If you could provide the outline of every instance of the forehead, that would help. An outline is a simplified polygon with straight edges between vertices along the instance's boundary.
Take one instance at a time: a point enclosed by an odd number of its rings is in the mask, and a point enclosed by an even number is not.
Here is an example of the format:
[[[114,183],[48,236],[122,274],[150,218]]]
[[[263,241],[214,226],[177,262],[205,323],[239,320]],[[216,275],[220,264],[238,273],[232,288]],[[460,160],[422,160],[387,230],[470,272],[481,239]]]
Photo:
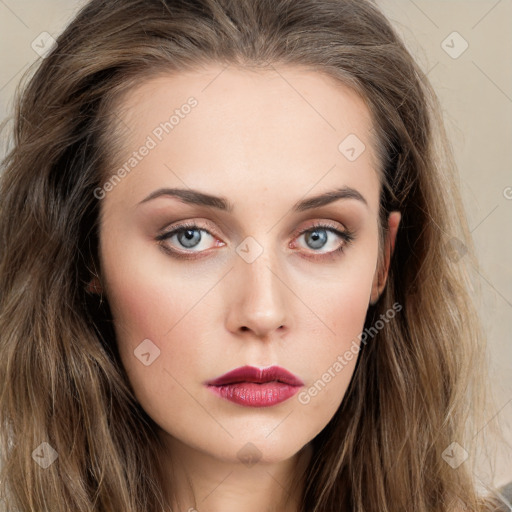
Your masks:
[[[161,186],[164,178],[173,184],[186,185],[211,191],[211,184],[217,182],[235,188],[240,185],[277,188],[284,193],[295,188],[300,197],[321,180],[326,187],[331,184],[365,185],[375,188],[378,183],[378,163],[374,146],[374,135],[371,114],[364,100],[351,88],[322,73],[302,68],[286,66],[263,71],[211,65],[192,71],[163,74],[148,79],[126,93],[120,102],[116,114],[126,128],[122,141],[124,153],[116,166],[126,163],[132,153],[149,141],[153,147],[129,177],[133,190],[141,188],[150,192],[151,187]],[[367,196],[373,194],[378,202],[378,191],[367,191]]]

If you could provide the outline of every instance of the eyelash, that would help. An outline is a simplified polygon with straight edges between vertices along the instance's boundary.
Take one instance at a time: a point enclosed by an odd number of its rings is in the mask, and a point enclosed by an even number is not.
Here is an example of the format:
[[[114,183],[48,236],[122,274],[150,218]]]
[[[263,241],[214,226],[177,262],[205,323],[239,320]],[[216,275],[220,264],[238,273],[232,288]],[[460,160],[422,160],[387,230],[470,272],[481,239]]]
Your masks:
[[[334,225],[327,222],[319,222],[301,231],[293,232],[294,239],[306,233],[312,232],[318,229],[322,229],[328,231],[337,235],[344,240],[344,243],[338,248],[328,253],[308,255],[303,257],[314,260],[332,260],[341,255],[344,251],[355,239],[355,234],[349,230],[341,231]],[[215,236],[206,229],[192,222],[185,223],[175,226],[171,230],[161,234],[156,237],[156,241],[158,241],[163,249],[171,256],[178,259],[193,259],[201,256],[190,256],[190,253],[182,252],[172,249],[167,245],[160,242],[164,242],[173,236],[185,230],[191,230],[204,231],[213,236]]]

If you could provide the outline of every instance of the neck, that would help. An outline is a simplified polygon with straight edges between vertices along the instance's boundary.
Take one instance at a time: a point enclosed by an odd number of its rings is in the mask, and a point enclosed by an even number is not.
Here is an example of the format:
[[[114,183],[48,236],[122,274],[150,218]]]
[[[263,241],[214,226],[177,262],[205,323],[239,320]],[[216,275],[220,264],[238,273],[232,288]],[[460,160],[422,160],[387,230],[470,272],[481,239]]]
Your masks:
[[[258,458],[256,448],[248,445],[245,450],[247,456],[234,459],[228,458],[218,458],[188,446],[166,434],[164,438],[166,449],[164,468],[165,473],[164,481],[171,482],[166,492],[173,511],[200,512],[274,512],[299,512],[304,486],[304,474],[312,455],[312,447],[308,445],[287,460],[269,462]]]

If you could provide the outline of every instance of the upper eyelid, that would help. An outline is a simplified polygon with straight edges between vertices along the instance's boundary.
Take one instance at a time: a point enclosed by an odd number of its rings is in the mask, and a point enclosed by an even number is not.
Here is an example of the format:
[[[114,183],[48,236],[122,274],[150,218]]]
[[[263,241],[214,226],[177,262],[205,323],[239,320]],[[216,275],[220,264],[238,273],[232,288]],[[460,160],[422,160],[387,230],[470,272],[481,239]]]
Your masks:
[[[178,231],[186,229],[194,229],[202,231],[206,231],[216,236],[216,231],[207,221],[204,226],[200,225],[201,223],[193,221],[182,221],[184,222],[179,222],[175,225],[161,229],[158,236],[164,236],[168,235],[172,233],[173,234]]]
[[[216,231],[206,226],[201,226],[201,222],[191,221],[185,222],[164,230],[157,238],[161,240],[165,240],[170,238],[182,230],[191,229],[207,232],[209,235],[220,239],[221,237],[216,234]],[[336,227],[332,221],[316,221],[311,225],[304,228],[297,228],[292,233],[293,237],[295,238],[315,229],[323,229],[327,230],[339,237],[342,236],[338,233],[345,233],[349,236],[353,237],[354,233],[345,227],[342,228]]]
[[[215,234],[217,230],[209,221],[204,221],[200,222],[196,221],[183,221],[182,223],[178,223],[170,227],[163,228],[159,233],[163,235],[173,233],[182,229],[193,228],[198,230],[210,232],[210,234]],[[292,231],[294,235],[303,233],[306,231],[312,230],[316,228],[327,228],[340,231],[344,231],[351,232],[348,228],[338,221],[333,221],[322,220],[318,221],[314,221],[310,226],[303,228],[297,228]],[[204,222],[205,226],[201,225]]]

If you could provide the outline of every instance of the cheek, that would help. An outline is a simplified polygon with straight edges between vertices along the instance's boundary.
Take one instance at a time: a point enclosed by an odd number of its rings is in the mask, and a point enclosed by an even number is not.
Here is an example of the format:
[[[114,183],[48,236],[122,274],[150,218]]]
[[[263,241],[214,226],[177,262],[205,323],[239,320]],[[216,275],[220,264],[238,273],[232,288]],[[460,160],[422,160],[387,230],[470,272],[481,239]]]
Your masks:
[[[367,313],[375,267],[377,247],[350,260],[340,271],[338,277],[319,287],[309,287],[308,302],[314,309],[315,316],[310,316],[310,325],[304,328],[309,334],[310,343],[301,347],[301,352],[310,369],[305,387],[297,396],[297,400],[304,412],[304,417],[315,417],[315,427],[325,425],[332,417],[341,403],[352,377],[360,350],[360,339]]]
[[[312,342],[302,350],[303,357],[309,362],[309,378],[303,391],[297,397],[298,402],[307,410],[307,414],[313,415],[322,423],[326,423],[332,417],[342,400],[353,374],[359,353],[360,341],[360,335],[363,329],[368,306],[370,280],[367,286],[357,282],[356,285],[339,286],[329,294],[324,295],[322,303],[326,306],[318,310],[322,312],[321,318],[324,325],[322,329],[312,329]]]
[[[102,264],[106,285],[106,292],[113,318],[116,338],[121,360],[139,401],[145,405],[154,403],[155,393],[169,393],[169,389],[178,386],[171,376],[182,382],[184,374],[198,364],[194,353],[201,350],[201,345],[193,342],[204,337],[205,322],[201,320],[201,306],[199,302],[204,293],[204,283],[172,273],[163,278],[159,268],[151,258],[153,251],[133,250],[127,251],[117,250],[115,240],[104,245]],[[143,254],[148,254],[149,258],[144,258]]]
[[[332,292],[328,301],[329,306],[326,311],[336,339],[342,341],[352,337],[362,328],[369,304],[371,280],[367,279],[367,276],[362,275],[357,279],[351,279],[350,281],[340,285],[337,290]]]
[[[312,349],[310,354],[314,361],[323,356],[324,362],[326,357],[332,357],[335,352],[343,349],[352,342],[362,330],[368,309],[375,268],[376,256],[358,255],[344,265],[340,265],[339,270],[331,274],[329,280],[325,275],[316,281],[311,280],[305,284],[300,294],[307,299],[307,304],[314,315],[306,315],[309,323],[306,327],[306,332],[311,333],[311,339],[317,340],[312,346],[317,346],[322,343],[322,355],[318,354]]]
[[[106,290],[121,350],[133,350],[145,339],[151,339],[158,345],[164,336],[171,331],[178,322],[186,321],[186,315],[194,306],[204,293],[204,283],[183,273],[182,266],[171,261],[155,243],[150,243],[138,234],[126,229],[124,233],[120,230],[111,229],[112,237],[104,237],[101,251],[102,259],[102,268],[106,285]]]

